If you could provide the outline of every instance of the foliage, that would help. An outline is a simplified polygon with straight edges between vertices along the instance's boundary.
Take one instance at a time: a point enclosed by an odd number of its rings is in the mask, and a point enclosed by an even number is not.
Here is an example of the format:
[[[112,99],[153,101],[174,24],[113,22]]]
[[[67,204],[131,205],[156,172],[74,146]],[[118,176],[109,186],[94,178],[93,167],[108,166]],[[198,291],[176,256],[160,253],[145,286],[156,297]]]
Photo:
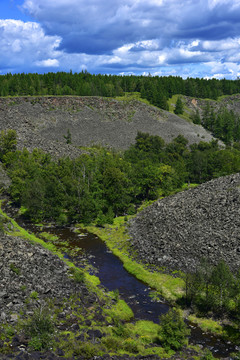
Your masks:
[[[60,226],[64,226],[72,222],[80,222],[87,224],[95,221],[97,225],[112,224],[115,217],[128,214],[133,214],[141,204],[175,193],[187,183],[201,183],[216,177],[233,173],[240,171],[240,148],[236,146],[232,148],[220,149],[216,141],[209,143],[202,142],[188,146],[187,140],[180,135],[167,144],[158,136],[138,132],[135,144],[123,153],[105,149],[100,147],[93,149],[73,160],[65,158],[54,161],[49,154],[37,149],[30,153],[25,149],[21,151],[15,150],[15,140],[13,141],[14,145],[10,145],[13,134],[11,130],[0,134],[0,144],[9,144],[2,146],[2,161],[12,182],[9,191],[16,205],[24,209],[24,216],[35,222],[54,221]]]
[[[0,142],[0,160],[3,161],[5,155],[16,150],[16,146],[17,142],[16,137],[16,131],[14,130],[3,131],[5,130],[1,131]]]
[[[206,349],[204,352],[203,356],[201,356],[200,360],[213,360],[215,359],[210,350]]]
[[[190,331],[185,324],[180,311],[174,308],[169,310],[167,314],[161,316],[160,321],[161,326],[159,332],[160,341],[166,349],[180,350],[188,342],[187,337],[190,333]]]
[[[38,298],[38,292],[36,291],[32,291],[30,295],[30,298],[37,300]]]
[[[194,306],[200,314],[206,314],[210,311],[220,314],[226,313],[236,318],[238,317],[240,297],[240,281],[239,274],[233,274],[226,263],[221,259],[218,264],[214,266],[210,265],[206,259],[202,259],[198,267],[195,272],[188,275],[188,281],[185,282],[186,286],[186,299],[188,304]]]
[[[120,299],[118,299],[116,303],[109,309],[105,309],[105,313],[113,319],[117,320],[121,320],[128,321],[134,317],[134,315],[131,309],[126,303],[126,302]]]
[[[136,99],[139,95],[154,105],[162,108],[168,111],[168,105],[167,100],[175,94],[180,94],[194,97],[215,99],[223,95],[229,95],[239,93],[240,89],[240,84],[239,80],[215,79],[197,79],[191,78],[183,79],[177,76],[169,76],[165,77],[153,76],[139,76],[133,75],[129,76],[107,75],[92,75],[86,71],[78,73],[72,73],[71,71],[68,73],[63,72],[40,74],[8,74],[0,76],[0,96],[20,96],[31,95],[29,96],[60,95],[97,96],[112,97],[117,96],[123,99],[129,98],[129,93],[133,94]],[[14,106],[16,102],[12,101],[10,105]],[[37,98],[31,101],[37,102]]]
[[[77,268],[73,267],[69,269],[69,273],[73,276],[73,279],[77,282],[84,282],[85,276],[84,277],[84,272],[81,270]]]
[[[80,355],[82,358],[87,359],[92,359],[97,355],[99,355],[99,350],[98,346],[95,345],[97,344],[92,344],[89,342],[75,342],[72,344],[72,349],[75,356]]]
[[[231,144],[234,142],[240,142],[240,117],[231,110],[230,111],[225,107],[221,107],[217,112],[212,108],[210,106],[208,101],[207,105],[206,105],[199,123],[201,123],[207,130],[211,131],[216,138],[220,139],[227,144]],[[194,122],[199,121],[199,114],[196,113],[193,119]]]

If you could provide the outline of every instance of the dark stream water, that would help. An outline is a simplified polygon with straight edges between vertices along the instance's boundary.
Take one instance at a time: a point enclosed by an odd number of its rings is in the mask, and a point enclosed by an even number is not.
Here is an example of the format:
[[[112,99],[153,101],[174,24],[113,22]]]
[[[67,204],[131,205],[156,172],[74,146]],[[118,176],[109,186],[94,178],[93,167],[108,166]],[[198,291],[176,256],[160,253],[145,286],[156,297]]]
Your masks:
[[[150,320],[157,323],[160,316],[168,311],[169,305],[164,300],[156,302],[149,295],[151,289],[145,284],[138,280],[124,269],[122,262],[114,255],[108,249],[103,241],[95,235],[83,230],[80,234],[73,231],[69,228],[46,227],[45,229],[41,229],[41,231],[46,231],[52,234],[57,235],[60,240],[67,242],[70,249],[76,249],[81,248],[86,255],[89,263],[97,269],[97,274],[103,286],[110,290],[118,290],[121,298],[125,300],[132,309],[136,320],[144,319],[145,320]],[[235,346],[225,342],[221,339],[215,336],[205,333],[196,325],[188,322],[188,324],[191,329],[191,334],[189,340],[190,344],[198,344],[211,350],[214,356],[219,358],[229,356],[230,353],[236,351]],[[36,234],[39,230],[31,224],[24,223],[21,219],[17,219],[19,225]],[[76,265],[81,266],[81,263],[77,264],[75,260]]]

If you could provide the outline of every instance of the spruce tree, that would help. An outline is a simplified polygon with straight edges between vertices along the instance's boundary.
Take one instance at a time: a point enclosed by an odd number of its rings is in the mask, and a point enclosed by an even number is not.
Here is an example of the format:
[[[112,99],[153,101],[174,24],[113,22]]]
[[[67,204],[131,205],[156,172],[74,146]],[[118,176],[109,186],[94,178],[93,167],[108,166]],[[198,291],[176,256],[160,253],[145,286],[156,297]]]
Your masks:
[[[178,97],[176,103],[174,111],[174,113],[178,115],[179,114],[183,114],[183,103],[180,97]]]

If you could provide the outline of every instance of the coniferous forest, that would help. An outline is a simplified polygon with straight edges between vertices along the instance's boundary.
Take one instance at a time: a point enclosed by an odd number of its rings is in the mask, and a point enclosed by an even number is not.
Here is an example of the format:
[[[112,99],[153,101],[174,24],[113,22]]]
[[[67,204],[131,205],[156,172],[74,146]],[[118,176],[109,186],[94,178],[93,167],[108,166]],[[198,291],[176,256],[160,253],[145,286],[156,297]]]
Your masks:
[[[0,75],[0,96],[23,96],[28,95],[32,96],[41,95],[66,95],[89,96],[102,96],[106,97],[123,96],[125,92],[139,92],[142,98],[147,99],[150,103],[163,109],[168,110],[167,100],[175,94],[180,94],[200,98],[207,98],[216,100],[219,96],[239,93],[240,89],[240,79],[234,80],[226,80],[190,78],[184,79],[172,76],[165,77],[153,76],[139,76],[97,75],[93,75],[87,72],[73,73],[71,71],[68,73],[64,72],[40,74],[12,74]]]

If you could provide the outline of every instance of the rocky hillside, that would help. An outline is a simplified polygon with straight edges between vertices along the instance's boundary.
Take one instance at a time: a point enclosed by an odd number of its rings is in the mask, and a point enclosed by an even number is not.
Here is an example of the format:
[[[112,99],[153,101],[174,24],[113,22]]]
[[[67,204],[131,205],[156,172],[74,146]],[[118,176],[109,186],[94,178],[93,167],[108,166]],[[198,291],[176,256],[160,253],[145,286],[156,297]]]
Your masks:
[[[184,102],[190,110],[194,112],[194,111],[198,110],[200,114],[201,115],[202,115],[207,104],[209,104],[212,109],[213,109],[215,113],[218,113],[221,108],[225,108],[231,111],[231,110],[235,113],[240,116],[240,94],[234,94],[236,95],[227,96],[223,97],[216,101],[215,100],[203,99],[198,99],[186,96],[183,96],[183,98]]]
[[[45,304],[45,300],[49,298],[56,299],[59,303],[64,297],[68,298],[73,294],[80,293],[84,296],[88,296],[88,292],[83,283],[77,283],[68,277],[68,268],[63,261],[39,245],[33,245],[22,239],[8,236],[1,234],[0,241],[0,304],[0,320],[14,323],[18,318],[20,310],[25,310],[29,315],[35,306],[34,302],[26,302],[26,298],[34,299],[34,293],[38,299],[38,304]],[[91,301],[94,302],[95,298]]]
[[[230,266],[232,270],[237,270],[240,266],[240,174],[237,174],[216,179],[197,187],[157,201],[137,215],[130,223],[130,233],[132,236],[132,245],[144,262],[166,267],[172,269],[178,269],[189,270],[194,269],[196,265],[202,257],[209,258],[211,262],[216,264],[220,259],[224,259],[226,263]]]
[[[126,149],[134,142],[137,132],[139,131],[161,136],[166,142],[170,142],[174,138],[180,134],[184,135],[188,139],[189,143],[199,142],[201,140],[210,141],[212,137],[209,133],[200,126],[192,124],[175,115],[154,107],[135,100],[131,101],[120,101],[113,99],[94,97],[17,97],[15,98],[0,98],[0,130],[7,129],[16,129],[18,136],[19,148],[27,147],[30,151],[35,147],[39,147],[46,151],[58,156],[68,155],[72,157],[79,155],[82,152],[76,147],[83,146],[89,146],[95,144],[109,145],[118,149]],[[66,139],[63,137],[67,135],[68,129],[71,135],[72,145],[66,144]]]

